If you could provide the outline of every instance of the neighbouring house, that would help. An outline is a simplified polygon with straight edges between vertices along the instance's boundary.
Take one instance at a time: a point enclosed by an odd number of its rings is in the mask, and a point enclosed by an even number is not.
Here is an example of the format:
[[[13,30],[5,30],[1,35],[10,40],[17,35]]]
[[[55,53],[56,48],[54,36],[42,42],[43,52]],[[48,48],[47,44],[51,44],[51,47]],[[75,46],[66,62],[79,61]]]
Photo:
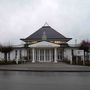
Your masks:
[[[61,61],[67,60],[68,62],[69,60],[72,65],[72,61],[75,60],[77,63],[77,60],[81,60],[84,61],[84,59],[83,50],[79,50],[79,46],[72,46],[68,44],[68,40],[69,41],[73,38],[68,38],[58,32],[51,27],[49,26],[44,26],[42,27],[38,30],[29,36],[23,39],[19,39],[23,41],[24,41],[25,44],[21,45],[14,46],[14,50],[13,51],[9,53],[9,58],[12,60],[23,60],[21,61],[25,60],[33,63],[38,62],[52,62],[57,63]],[[0,54],[0,58],[2,61],[3,57],[3,55],[1,52]],[[89,58],[90,60],[90,57]]]

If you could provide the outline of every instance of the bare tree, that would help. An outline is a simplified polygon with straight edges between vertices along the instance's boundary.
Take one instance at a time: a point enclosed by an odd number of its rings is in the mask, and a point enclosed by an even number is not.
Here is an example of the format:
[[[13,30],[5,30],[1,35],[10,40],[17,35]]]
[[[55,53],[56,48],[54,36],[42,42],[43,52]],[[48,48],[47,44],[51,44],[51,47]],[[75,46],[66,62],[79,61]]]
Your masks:
[[[88,56],[90,55],[88,55],[90,47],[90,42],[88,41],[83,40],[80,45],[79,49],[85,50],[84,51],[84,60],[85,58],[85,51],[87,54],[87,59],[88,61]]]
[[[9,45],[5,46],[4,45],[0,45],[0,52],[4,53],[4,58],[6,63],[7,61],[7,54],[11,52],[13,49],[13,47]]]

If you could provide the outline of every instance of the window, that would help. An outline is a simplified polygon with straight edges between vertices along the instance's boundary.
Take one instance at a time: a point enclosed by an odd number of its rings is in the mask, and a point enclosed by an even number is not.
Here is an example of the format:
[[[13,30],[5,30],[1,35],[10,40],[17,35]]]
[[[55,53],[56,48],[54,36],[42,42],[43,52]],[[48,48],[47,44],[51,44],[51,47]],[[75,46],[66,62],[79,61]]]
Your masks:
[[[38,42],[37,41],[33,41],[30,43],[34,44]]]
[[[53,42],[57,44],[66,43],[64,41],[55,41]]]
[[[20,49],[20,60],[22,58],[21,51]]]
[[[8,54],[8,60],[10,60],[10,51]]]
[[[15,59],[17,59],[17,50],[15,50]]]

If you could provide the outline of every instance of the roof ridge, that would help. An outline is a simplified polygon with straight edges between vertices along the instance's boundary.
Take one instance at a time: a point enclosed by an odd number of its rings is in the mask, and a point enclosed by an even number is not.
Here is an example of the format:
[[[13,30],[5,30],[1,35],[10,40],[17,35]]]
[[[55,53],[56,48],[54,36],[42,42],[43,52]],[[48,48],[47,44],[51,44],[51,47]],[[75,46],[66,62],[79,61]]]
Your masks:
[[[49,25],[46,21],[44,25],[45,26],[49,26]]]

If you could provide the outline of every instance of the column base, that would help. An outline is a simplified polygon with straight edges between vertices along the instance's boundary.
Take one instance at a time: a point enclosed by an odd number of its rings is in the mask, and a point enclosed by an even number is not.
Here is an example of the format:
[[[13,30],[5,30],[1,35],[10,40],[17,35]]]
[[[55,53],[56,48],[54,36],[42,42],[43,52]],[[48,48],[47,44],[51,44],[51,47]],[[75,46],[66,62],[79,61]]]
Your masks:
[[[72,65],[72,61],[70,61],[71,66]]]
[[[57,61],[54,61],[54,63],[57,63]]]
[[[35,63],[35,61],[32,61],[32,63]]]

